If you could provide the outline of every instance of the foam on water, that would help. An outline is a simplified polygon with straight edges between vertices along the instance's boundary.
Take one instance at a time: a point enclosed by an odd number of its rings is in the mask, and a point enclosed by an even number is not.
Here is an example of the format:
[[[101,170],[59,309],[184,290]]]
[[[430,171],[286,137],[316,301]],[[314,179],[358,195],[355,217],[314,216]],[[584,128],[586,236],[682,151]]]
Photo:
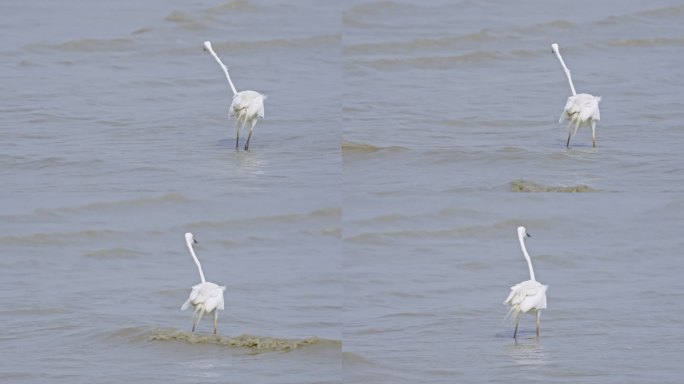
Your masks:
[[[595,192],[596,190],[586,185],[564,186],[550,186],[544,185],[528,180],[515,180],[510,183],[510,190],[513,192],[549,192],[572,193],[591,192]]]
[[[39,233],[35,233],[28,235],[10,235],[0,236],[0,244],[16,246],[53,246],[64,245],[77,240],[83,241],[108,238],[109,237],[119,237],[123,232],[111,230],[82,230],[80,231],[61,232]]]
[[[251,335],[246,334],[234,337],[222,335],[207,334],[196,332],[184,331],[171,328],[155,328],[151,329],[139,328],[126,328],[113,333],[110,337],[117,338],[125,338],[135,342],[145,341],[158,342],[181,342],[193,345],[215,345],[230,348],[242,348],[249,349],[252,353],[285,352],[315,346],[334,349],[341,349],[342,341],[315,337],[300,339],[293,339]]]
[[[359,143],[350,141],[342,140],[341,147],[344,154],[351,154],[358,153],[356,154],[372,153],[382,151],[394,152],[399,151],[403,151],[407,149],[403,147],[398,146],[388,147],[377,146],[365,143]]]
[[[242,335],[234,337],[204,334],[165,328],[158,328],[149,332],[148,337],[150,341],[175,341],[186,342],[190,344],[206,344],[217,345],[232,348],[245,348],[250,349],[253,353],[274,352],[285,352],[317,345],[337,349],[342,348],[342,342],[338,340],[331,340],[314,337],[303,339],[286,339],[274,337],[247,335]]]
[[[82,255],[87,258],[100,259],[104,259],[108,260],[113,259],[136,259],[141,257],[141,253],[137,251],[124,248],[114,248],[110,249],[103,249],[92,251],[87,252]]]
[[[54,51],[65,52],[88,52],[92,53],[97,52],[111,52],[132,51],[137,48],[134,40],[126,38],[98,39],[88,38],[72,40],[57,44],[43,44],[39,43],[26,45],[25,49],[30,52]]]

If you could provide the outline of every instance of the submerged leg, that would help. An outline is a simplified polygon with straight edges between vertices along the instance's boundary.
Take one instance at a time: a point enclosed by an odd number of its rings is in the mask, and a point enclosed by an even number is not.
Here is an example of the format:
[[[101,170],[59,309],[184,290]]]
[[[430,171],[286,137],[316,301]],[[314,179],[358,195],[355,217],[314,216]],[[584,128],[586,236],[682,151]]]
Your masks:
[[[570,121],[570,123],[568,125],[568,136],[566,144],[566,148],[569,148],[569,145],[572,133],[572,121]]]
[[[592,142],[594,149],[596,146],[595,132],[596,130],[596,121],[592,120],[591,124],[592,132]]]
[[[570,123],[568,127],[569,127],[569,131],[568,140],[566,144],[566,148],[569,148],[570,137],[576,135],[579,127],[580,126],[580,122],[579,118],[578,118],[575,125],[574,130],[575,131],[571,134],[570,131],[571,130],[572,120]]]
[[[246,118],[244,118],[240,130],[243,130],[246,124]],[[237,150],[239,146],[238,141],[240,140],[236,140],[236,148]]]
[[[203,316],[205,312],[204,308],[201,306],[199,307],[200,309],[194,326],[193,324],[193,333],[194,331],[195,325],[198,324],[201,319]]]
[[[253,119],[252,119],[250,123],[251,123],[250,130],[248,136],[247,141],[244,148],[246,150],[248,150],[251,137],[253,130],[257,122],[257,119],[255,118]]]
[[[519,313],[516,317],[516,324],[514,334],[514,338],[517,338],[517,330],[518,330],[520,314]]]
[[[240,124],[239,126],[240,120],[240,115],[237,115],[236,120],[235,126],[236,132],[236,144],[235,146],[237,150],[238,148],[239,139],[240,131]]]
[[[540,316],[541,312],[539,311],[536,312],[537,317],[536,322],[536,334],[538,338],[540,334]]]
[[[197,306],[193,314],[193,321],[192,332],[194,332],[196,327],[197,321],[198,323],[198,317],[197,319],[198,314],[201,309],[201,306]]]
[[[218,313],[218,309],[215,309],[214,312],[214,334],[217,334],[217,325]]]

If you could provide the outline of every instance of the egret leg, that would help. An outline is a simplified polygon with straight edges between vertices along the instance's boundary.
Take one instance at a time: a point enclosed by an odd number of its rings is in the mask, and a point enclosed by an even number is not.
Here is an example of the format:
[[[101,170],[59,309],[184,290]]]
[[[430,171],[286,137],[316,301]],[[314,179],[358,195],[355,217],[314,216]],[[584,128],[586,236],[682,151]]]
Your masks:
[[[201,319],[203,316],[205,312],[204,308],[202,307],[200,307],[200,310],[196,320],[195,324],[198,324]],[[194,327],[193,325],[193,333],[194,331],[195,325]]]
[[[214,312],[214,334],[217,334],[217,325],[218,313],[218,309],[215,309]]]
[[[246,124],[246,116],[243,120],[242,124],[238,132],[238,139],[236,139],[236,149],[238,149],[239,145],[238,143],[239,139],[239,131],[244,129],[244,128]]]
[[[198,322],[198,317],[197,319],[198,314],[201,309],[201,306],[197,306],[193,314],[193,321],[192,332],[194,332],[196,327],[196,325]]]
[[[240,130],[240,124],[239,126],[240,120],[240,116],[239,114],[236,118],[235,128],[236,130],[236,149],[238,149],[239,138]]]
[[[568,125],[568,136],[566,144],[566,148],[569,148],[569,145],[572,133],[572,121],[570,121],[570,123]]]
[[[594,149],[596,146],[595,134],[596,126],[596,121],[591,120],[593,121],[591,122],[592,134],[592,142]]]
[[[572,134],[570,133],[572,122],[572,121],[570,122],[569,127],[569,132],[568,139],[566,144],[566,148],[569,148],[569,144],[571,135],[574,136],[576,135],[580,124],[580,122],[579,118],[578,118],[575,125],[574,131]]]
[[[518,330],[520,314],[519,313],[516,317],[516,324],[514,334],[514,338],[517,338],[517,330]]]
[[[540,311],[537,311],[536,313],[537,317],[536,322],[536,334],[538,338],[540,334]]]
[[[248,150],[251,137],[253,130],[257,122],[256,118],[254,118],[251,122],[250,130],[249,132],[247,141],[244,148],[246,150]]]

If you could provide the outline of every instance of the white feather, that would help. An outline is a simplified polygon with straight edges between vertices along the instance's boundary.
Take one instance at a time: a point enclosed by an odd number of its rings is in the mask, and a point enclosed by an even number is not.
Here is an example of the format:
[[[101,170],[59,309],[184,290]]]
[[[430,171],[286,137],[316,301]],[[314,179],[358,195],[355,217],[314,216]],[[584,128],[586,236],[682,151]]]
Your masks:
[[[560,54],[558,44],[555,43],[551,45],[552,50],[557,56],[566,74],[571,90],[572,95],[568,99],[561,115],[559,119],[559,123],[566,119],[570,121],[568,128],[568,137],[566,147],[569,147],[571,137],[576,134],[578,129],[585,126],[592,128],[592,145],[596,147],[596,124],[600,119],[600,115],[599,104],[601,100],[601,96],[595,96],[585,93],[577,94],[574,87],[569,69],[566,66]]]
[[[218,310],[224,310],[224,298],[223,294],[226,288],[225,286],[220,286],[214,283],[206,282],[204,276],[199,260],[195,254],[192,244],[196,242],[192,233],[186,233],[185,236],[187,246],[194,260],[200,274],[201,282],[192,287],[189,297],[181,307],[181,311],[193,306],[194,309],[193,324],[192,330],[194,331],[197,324],[205,313],[214,313],[214,333],[217,333],[217,326]]]
[[[233,94],[233,98],[230,106],[229,117],[236,116],[236,148],[238,147],[239,141],[239,136],[242,129],[249,124],[249,135],[244,148],[248,149],[252,133],[259,117],[264,119],[264,103],[266,96],[255,91],[249,90],[238,92],[235,87],[231,79],[227,68],[213,50],[210,41],[204,41],[204,47],[214,58],[218,62],[226,77]]]
[[[524,238],[529,235],[524,227],[520,226],[517,230],[520,245],[525,259],[527,263],[530,276],[530,279],[512,286],[511,291],[503,303],[511,307],[504,319],[515,318],[516,324],[514,335],[516,338],[520,314],[527,313],[537,314],[537,335],[539,335],[539,317],[540,311],[547,308],[547,304],[546,293],[548,286],[536,281],[535,276],[530,257],[525,246]]]

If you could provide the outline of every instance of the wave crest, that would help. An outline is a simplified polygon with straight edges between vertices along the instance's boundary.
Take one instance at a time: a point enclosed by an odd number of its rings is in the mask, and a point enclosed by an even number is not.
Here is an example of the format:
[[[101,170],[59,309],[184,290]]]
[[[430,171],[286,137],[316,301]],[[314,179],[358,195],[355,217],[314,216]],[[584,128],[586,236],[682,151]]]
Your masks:
[[[83,38],[81,39],[76,39],[57,44],[43,44],[39,43],[35,44],[30,44],[25,47],[30,51],[53,51],[58,50],[64,52],[117,52],[133,50],[136,46],[135,40],[124,38],[101,39],[91,38]]]
[[[591,192],[597,191],[596,190],[586,185],[581,184],[572,186],[547,186],[530,181],[520,179],[522,180],[515,180],[510,183],[510,189],[514,192],[555,192],[568,193]]]
[[[397,146],[387,147],[374,146],[374,145],[343,140],[341,146],[343,153],[371,153],[385,150],[396,151],[406,150],[407,148]]]
[[[341,348],[341,341],[314,337],[302,339],[290,339],[260,336],[250,335],[246,334],[235,337],[231,337],[219,335],[195,333],[191,332],[165,328],[159,328],[150,332],[147,338],[150,341],[173,341],[186,342],[192,344],[205,344],[218,345],[233,348],[246,348],[251,350],[256,353],[269,352],[285,352],[314,345],[325,346],[332,348]]]

